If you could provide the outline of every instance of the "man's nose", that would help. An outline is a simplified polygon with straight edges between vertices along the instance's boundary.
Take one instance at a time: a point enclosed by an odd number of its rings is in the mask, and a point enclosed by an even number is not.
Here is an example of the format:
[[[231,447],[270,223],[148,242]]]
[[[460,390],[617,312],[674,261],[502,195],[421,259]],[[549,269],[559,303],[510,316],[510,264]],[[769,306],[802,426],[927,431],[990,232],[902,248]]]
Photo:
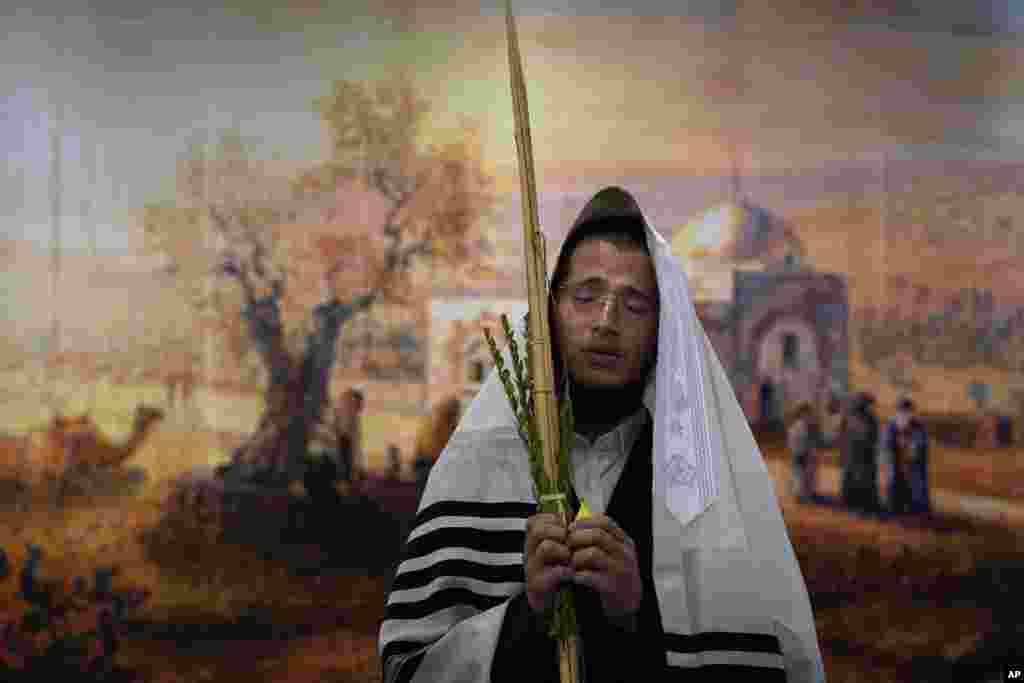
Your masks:
[[[611,329],[616,329],[618,321],[618,310],[616,297],[612,296],[607,296],[601,302],[597,323],[599,327]]]

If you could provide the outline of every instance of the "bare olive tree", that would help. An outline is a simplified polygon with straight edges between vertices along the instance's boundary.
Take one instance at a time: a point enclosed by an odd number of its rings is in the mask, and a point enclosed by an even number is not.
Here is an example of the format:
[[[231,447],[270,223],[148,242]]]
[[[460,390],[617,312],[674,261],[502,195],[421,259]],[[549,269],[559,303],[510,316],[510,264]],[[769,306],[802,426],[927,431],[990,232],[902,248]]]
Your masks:
[[[372,85],[340,80],[314,104],[333,141],[329,161],[288,178],[285,189],[268,177],[264,166],[252,159],[239,135],[224,135],[212,153],[190,152],[179,166],[180,206],[148,208],[144,227],[149,246],[165,258],[165,268],[201,319],[215,327],[235,354],[257,353],[266,372],[265,406],[256,429],[235,452],[231,464],[220,470],[249,480],[283,485],[295,478],[314,426],[323,412],[341,328],[356,315],[382,303],[401,304],[410,302],[410,274],[418,259],[454,264],[472,258],[481,216],[491,207],[491,180],[483,170],[474,129],[468,122],[451,143],[426,144],[422,127],[430,112],[409,78],[400,73]],[[300,265],[288,259],[286,226],[306,209],[323,209],[338,201],[338,187],[353,182],[387,207],[379,224],[355,246],[351,234],[324,235],[317,240],[313,268],[320,271],[321,302],[299,315],[285,301],[299,275]],[[336,285],[352,274],[363,285],[357,288]],[[303,263],[303,276],[311,264]]]

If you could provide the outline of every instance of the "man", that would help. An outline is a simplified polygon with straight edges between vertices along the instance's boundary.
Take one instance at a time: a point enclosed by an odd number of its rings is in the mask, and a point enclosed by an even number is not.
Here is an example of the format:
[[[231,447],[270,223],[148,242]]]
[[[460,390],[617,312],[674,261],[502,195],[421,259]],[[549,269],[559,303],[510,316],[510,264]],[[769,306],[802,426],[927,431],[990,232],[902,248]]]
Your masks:
[[[887,426],[883,438],[883,448],[890,462],[891,476],[889,484],[888,504],[891,511],[895,513],[927,513],[930,509],[930,505],[927,481],[927,466],[928,444],[927,434],[923,426],[914,415],[914,404],[908,397],[899,401],[896,414]]]
[[[432,470],[390,594],[379,641],[385,681],[558,681],[555,643],[543,633],[542,618],[560,587],[570,586],[576,594],[585,681],[671,681],[733,673],[771,680],[818,681],[825,680],[808,595],[763,461],[725,374],[696,317],[683,272],[664,239],[649,226],[630,194],[608,187],[589,201],[567,236],[552,274],[549,300],[556,393],[561,401],[564,378],[575,416],[576,434],[569,434],[574,475],[573,508],[582,497],[595,516],[566,526],[554,515],[538,514],[525,451],[497,374],[492,372]]]
[[[799,502],[813,502],[817,495],[817,474],[819,451],[825,447],[825,442],[815,409],[809,401],[801,401],[793,411],[787,422],[787,445],[791,455],[793,468],[792,481],[792,491]]]
[[[879,426],[878,419],[872,408],[874,400],[871,395],[863,392],[853,396],[840,428],[840,454],[842,471],[841,494],[844,505],[852,509],[868,514],[878,513],[881,508],[878,487],[878,473],[877,454],[879,443]]]
[[[354,387],[347,390],[344,395],[338,413],[338,429],[348,437],[349,455],[349,465],[352,479],[358,479],[365,478],[368,472],[368,461],[363,447],[362,426],[362,416],[365,404],[364,394],[361,388]]]
[[[310,439],[308,465],[304,474],[304,487],[313,500],[336,501],[338,494],[347,494],[354,476],[356,457],[361,451],[357,439],[359,435],[358,418],[362,403],[361,393],[358,389],[350,388],[338,399],[317,424]]]

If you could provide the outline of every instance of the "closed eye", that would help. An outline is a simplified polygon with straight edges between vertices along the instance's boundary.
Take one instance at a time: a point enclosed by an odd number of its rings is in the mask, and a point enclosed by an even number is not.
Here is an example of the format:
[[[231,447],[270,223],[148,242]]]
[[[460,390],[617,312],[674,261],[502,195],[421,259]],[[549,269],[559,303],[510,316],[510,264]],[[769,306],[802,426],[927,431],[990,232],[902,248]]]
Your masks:
[[[649,300],[643,297],[628,297],[625,302],[627,309],[636,314],[647,314],[653,312],[654,306]]]

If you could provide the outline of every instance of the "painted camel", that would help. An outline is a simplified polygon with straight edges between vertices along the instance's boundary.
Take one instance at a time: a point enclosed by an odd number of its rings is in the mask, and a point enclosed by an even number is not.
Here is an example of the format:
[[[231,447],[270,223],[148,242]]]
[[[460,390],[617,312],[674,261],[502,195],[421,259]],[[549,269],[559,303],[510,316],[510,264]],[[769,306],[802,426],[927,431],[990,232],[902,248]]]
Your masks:
[[[0,445],[0,478],[11,478],[24,482],[32,489],[41,489],[45,487],[62,487],[72,475],[116,468],[132,457],[147,437],[154,425],[164,417],[163,410],[140,404],[136,409],[131,433],[122,441],[114,441],[104,434],[87,414],[72,416],[55,415],[46,427],[33,430],[22,436],[5,437]]]
[[[87,414],[73,416],[53,415],[47,426],[33,429],[24,434],[4,435],[0,440],[0,479],[15,481],[34,488],[59,479],[68,455],[79,435],[95,431],[96,425]]]
[[[65,452],[65,459],[61,471],[62,479],[75,472],[116,468],[134,456],[153,428],[165,415],[161,409],[142,404],[136,407],[131,433],[121,441],[115,441],[106,436],[94,425],[92,429],[83,429],[72,432],[67,437],[70,447]]]

